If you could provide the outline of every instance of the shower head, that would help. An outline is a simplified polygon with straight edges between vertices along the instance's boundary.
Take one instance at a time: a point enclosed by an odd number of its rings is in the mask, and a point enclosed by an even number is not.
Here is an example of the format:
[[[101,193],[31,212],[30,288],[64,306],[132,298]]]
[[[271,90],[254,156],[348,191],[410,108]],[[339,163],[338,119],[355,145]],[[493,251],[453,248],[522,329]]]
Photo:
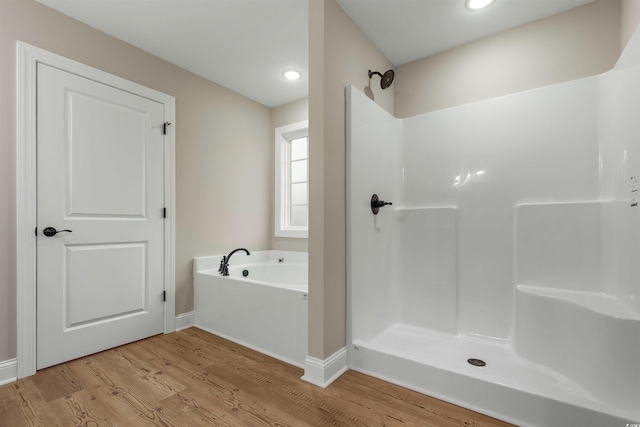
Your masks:
[[[394,77],[394,72],[393,70],[389,70],[382,74],[380,72],[368,70],[368,75],[370,79],[375,74],[379,75],[381,77],[381,81],[380,85],[383,90],[387,88],[392,84]]]

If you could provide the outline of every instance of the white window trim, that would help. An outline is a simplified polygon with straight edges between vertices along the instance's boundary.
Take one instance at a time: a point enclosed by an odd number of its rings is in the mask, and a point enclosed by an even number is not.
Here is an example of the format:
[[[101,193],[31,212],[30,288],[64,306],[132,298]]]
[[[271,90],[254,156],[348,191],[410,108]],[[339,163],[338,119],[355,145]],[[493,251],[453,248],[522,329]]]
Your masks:
[[[287,145],[289,140],[302,136],[308,136],[308,120],[303,121],[280,127],[275,129],[275,187],[274,220],[274,237],[308,238],[308,227],[287,227],[288,222],[287,215],[288,210],[284,206],[289,203],[285,199],[287,193],[286,186],[288,181],[287,176],[287,168],[283,167],[288,163],[288,154]]]

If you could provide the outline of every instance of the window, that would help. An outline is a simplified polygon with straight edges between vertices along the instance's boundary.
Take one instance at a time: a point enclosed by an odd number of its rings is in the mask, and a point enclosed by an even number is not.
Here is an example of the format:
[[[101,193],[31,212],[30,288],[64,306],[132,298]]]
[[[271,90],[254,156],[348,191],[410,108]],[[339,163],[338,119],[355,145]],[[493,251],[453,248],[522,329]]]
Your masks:
[[[276,237],[287,237],[308,238],[309,161],[308,156],[309,151],[308,136],[308,120],[290,125],[276,128],[275,133],[275,222],[274,233]]]

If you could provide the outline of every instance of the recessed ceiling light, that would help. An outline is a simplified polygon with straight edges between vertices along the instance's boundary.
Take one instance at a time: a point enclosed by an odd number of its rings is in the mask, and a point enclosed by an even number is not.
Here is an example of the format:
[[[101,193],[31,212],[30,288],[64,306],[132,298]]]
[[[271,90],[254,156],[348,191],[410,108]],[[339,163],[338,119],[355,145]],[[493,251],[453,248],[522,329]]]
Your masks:
[[[494,2],[494,0],[466,0],[466,7],[470,10],[478,10],[484,8],[488,6]]]
[[[300,72],[296,70],[287,70],[282,73],[283,77],[284,77],[289,80],[296,80],[300,79],[302,75],[301,72]]]

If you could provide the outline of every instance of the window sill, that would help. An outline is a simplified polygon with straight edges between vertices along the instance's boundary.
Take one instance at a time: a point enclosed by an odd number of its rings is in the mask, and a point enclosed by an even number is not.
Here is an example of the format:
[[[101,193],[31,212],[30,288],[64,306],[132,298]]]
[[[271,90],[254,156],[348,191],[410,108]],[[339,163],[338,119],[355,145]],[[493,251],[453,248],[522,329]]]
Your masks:
[[[278,230],[274,233],[275,237],[296,238],[302,238],[307,239],[308,237],[308,230],[304,229],[306,230]]]

